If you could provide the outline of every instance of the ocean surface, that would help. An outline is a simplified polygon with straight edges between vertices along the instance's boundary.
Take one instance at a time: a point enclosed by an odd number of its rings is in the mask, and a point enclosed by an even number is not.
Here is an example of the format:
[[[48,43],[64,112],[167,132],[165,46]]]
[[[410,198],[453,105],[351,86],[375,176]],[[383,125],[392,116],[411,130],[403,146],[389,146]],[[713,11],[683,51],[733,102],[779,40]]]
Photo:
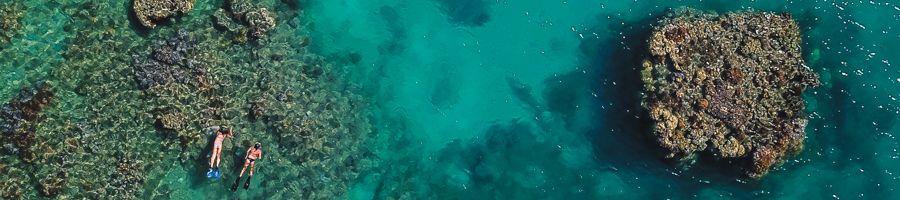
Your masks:
[[[261,2],[281,14],[272,37],[288,46],[301,43],[301,36],[310,39],[302,53],[321,55],[339,89],[359,96],[365,102],[360,110],[345,110],[364,114],[367,131],[357,134],[362,145],[351,149],[368,163],[346,181],[321,173],[313,181],[342,180],[346,187],[337,187],[332,199],[900,199],[900,44],[900,1],[886,0],[841,2],[821,0],[769,1],[682,0],[678,1],[516,0],[271,0]],[[809,122],[804,150],[761,179],[747,179],[730,170],[730,166],[702,160],[690,165],[666,160],[646,134],[650,123],[640,107],[639,61],[646,55],[645,43],[653,24],[671,8],[688,7],[721,13],[749,10],[790,13],[801,26],[805,63],[818,74],[822,85],[804,92]],[[13,100],[21,88],[38,81],[65,79],[56,68],[73,65],[67,53],[76,36],[113,30],[133,40],[112,42],[126,54],[143,50],[155,40],[166,38],[177,29],[205,29],[181,24],[206,22],[223,1],[197,0],[193,11],[176,21],[142,31],[127,17],[129,5],[96,1],[99,18],[118,18],[109,23],[73,23],[81,2],[26,0],[21,30],[0,51],[0,101]],[[203,143],[176,149],[194,151],[201,156],[174,164],[149,166],[146,184],[168,185],[164,187],[144,186],[138,198],[277,198],[308,197],[323,188],[290,181],[305,174],[284,169],[306,167],[301,160],[290,160],[290,151],[308,147],[282,144],[267,150],[279,167],[267,169],[263,159],[253,183],[260,188],[233,193],[224,189],[232,181],[203,181]],[[80,92],[62,92],[56,98],[61,110],[74,115],[86,111],[78,106],[89,104]],[[265,141],[277,141],[270,128],[241,119],[231,119]],[[129,128],[117,125],[94,127],[114,131]],[[297,197],[279,191],[284,187],[295,188]],[[166,190],[167,196],[156,196],[149,190]],[[153,131],[153,120],[148,120],[143,130]],[[93,26],[89,30],[71,26],[86,24]],[[29,197],[44,198],[34,191]],[[213,36],[221,34],[208,27]],[[293,5],[300,11],[289,12]],[[129,77],[116,80],[134,81]]]

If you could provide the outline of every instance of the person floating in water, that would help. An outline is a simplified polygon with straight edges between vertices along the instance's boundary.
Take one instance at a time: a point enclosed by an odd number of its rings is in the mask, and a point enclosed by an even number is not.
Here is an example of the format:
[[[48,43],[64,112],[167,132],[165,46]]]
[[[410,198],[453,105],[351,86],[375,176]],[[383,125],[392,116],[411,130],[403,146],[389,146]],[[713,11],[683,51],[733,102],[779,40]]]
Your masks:
[[[206,175],[211,178],[214,177],[219,177],[219,166],[221,158],[222,145],[223,141],[227,138],[233,138],[233,134],[229,128],[225,126],[221,127],[222,128],[217,127],[213,127],[213,129],[219,129],[215,131],[216,137],[213,143],[212,154],[210,158],[209,165],[210,168]]]
[[[250,181],[253,175],[253,169],[255,165],[255,161],[261,158],[262,152],[261,148],[261,144],[257,142],[254,146],[248,149],[246,153],[244,165],[239,175],[236,180],[232,186],[232,191],[235,191],[242,177],[248,166],[249,166],[249,174],[247,179],[244,185],[244,190],[249,188]]]

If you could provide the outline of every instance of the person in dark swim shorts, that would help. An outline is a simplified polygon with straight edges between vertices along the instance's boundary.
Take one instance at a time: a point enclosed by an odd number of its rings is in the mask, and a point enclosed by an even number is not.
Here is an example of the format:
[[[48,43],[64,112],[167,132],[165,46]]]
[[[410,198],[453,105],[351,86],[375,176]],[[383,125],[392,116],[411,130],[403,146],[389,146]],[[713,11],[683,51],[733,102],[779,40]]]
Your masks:
[[[249,148],[246,153],[244,165],[240,173],[238,178],[232,186],[232,191],[236,190],[241,178],[249,166],[249,175],[244,185],[244,188],[247,189],[249,188],[250,181],[253,175],[253,169],[255,165],[255,161],[261,158],[262,152],[260,143],[256,143],[253,147]]]

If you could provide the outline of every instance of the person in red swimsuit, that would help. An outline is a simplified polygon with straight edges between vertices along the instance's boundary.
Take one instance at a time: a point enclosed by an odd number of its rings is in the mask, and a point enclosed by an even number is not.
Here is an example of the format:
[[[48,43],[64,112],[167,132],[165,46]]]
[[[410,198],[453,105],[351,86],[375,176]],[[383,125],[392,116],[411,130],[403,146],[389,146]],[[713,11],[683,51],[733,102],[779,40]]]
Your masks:
[[[217,177],[219,164],[220,164],[221,157],[222,145],[223,141],[227,138],[232,138],[233,134],[228,127],[223,127],[216,131],[216,137],[213,143],[212,155],[209,163],[210,168],[207,176],[213,176]],[[215,173],[211,175],[210,173]]]
[[[262,157],[261,143],[256,143],[253,147],[249,148],[246,153],[244,165],[239,175],[239,176],[235,182],[232,187],[232,191],[236,190],[238,184],[239,184],[240,180],[249,165],[250,170],[249,171],[249,175],[244,185],[244,188],[247,189],[249,188],[250,181],[253,175],[253,169],[255,165],[255,161],[256,161]]]

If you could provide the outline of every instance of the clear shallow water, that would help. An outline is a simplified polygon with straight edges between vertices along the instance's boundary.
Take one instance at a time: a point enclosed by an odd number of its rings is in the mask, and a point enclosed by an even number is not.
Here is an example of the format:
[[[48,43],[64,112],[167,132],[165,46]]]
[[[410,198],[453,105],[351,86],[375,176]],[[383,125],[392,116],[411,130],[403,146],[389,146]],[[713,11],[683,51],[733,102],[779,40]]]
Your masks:
[[[900,155],[897,136],[900,131],[900,69],[896,65],[900,56],[900,4],[888,1],[852,2],[814,1],[773,2],[689,1],[498,1],[476,0],[454,1],[378,1],[338,0],[309,3],[305,15],[315,23],[310,27],[315,50],[342,62],[348,77],[372,101],[375,127],[381,145],[373,147],[383,161],[380,168],[364,175],[354,189],[353,198],[364,199],[403,196],[418,198],[616,198],[633,199],[656,198],[776,198],[799,199],[853,198],[878,199],[900,198]],[[649,27],[667,8],[685,6],[721,12],[750,9],[791,13],[803,28],[806,63],[819,74],[824,85],[807,93],[809,119],[805,150],[759,181],[739,179],[723,165],[708,167],[700,165],[686,170],[662,159],[641,134],[647,125],[638,111],[635,70]]]
[[[607,199],[736,199],[759,198],[798,199],[900,199],[900,124],[900,67],[900,2],[888,1],[843,2],[823,1],[764,2],[756,1],[602,1],[392,0],[374,1],[352,0],[302,1],[302,18],[306,30],[295,33],[311,35],[312,52],[324,55],[341,71],[345,81],[368,100],[374,130],[371,144],[365,148],[377,162],[351,183],[349,199],[435,198],[446,199]],[[648,126],[638,109],[637,61],[644,54],[642,44],[652,23],[670,7],[688,6],[722,12],[749,9],[792,13],[803,29],[807,64],[819,74],[824,85],[805,94],[810,118],[805,150],[761,180],[742,180],[724,165],[697,165],[688,169],[661,159],[652,144],[642,134]],[[67,43],[77,40],[66,28],[79,4],[67,1],[29,1],[20,35],[12,40],[9,48],[0,49],[0,71],[4,72],[0,97],[11,99],[23,85],[45,79],[68,58],[61,56]],[[194,173],[203,169],[190,164],[177,163],[157,167],[143,188],[147,190],[164,190],[181,199],[218,198],[228,195],[218,192],[230,182],[206,182]],[[221,2],[198,0],[194,11],[179,22],[165,25],[155,32],[138,34],[126,25],[126,4],[96,3],[100,18],[113,18],[95,26],[115,30],[126,38],[139,38],[132,46],[138,49],[182,24],[203,24]],[[305,189],[285,176],[297,175],[280,151],[272,151],[274,168],[261,168],[253,183],[261,189],[238,194],[235,198],[260,198],[286,187]],[[60,93],[61,108],[80,108],[92,102],[83,102],[73,92]],[[269,139],[264,125],[244,123],[242,127]],[[282,10],[277,0],[264,3]],[[287,24],[280,24],[278,34],[285,34]],[[73,116],[81,116],[78,109],[72,109]],[[118,65],[129,62],[112,60]],[[328,181],[324,175],[316,180]]]

